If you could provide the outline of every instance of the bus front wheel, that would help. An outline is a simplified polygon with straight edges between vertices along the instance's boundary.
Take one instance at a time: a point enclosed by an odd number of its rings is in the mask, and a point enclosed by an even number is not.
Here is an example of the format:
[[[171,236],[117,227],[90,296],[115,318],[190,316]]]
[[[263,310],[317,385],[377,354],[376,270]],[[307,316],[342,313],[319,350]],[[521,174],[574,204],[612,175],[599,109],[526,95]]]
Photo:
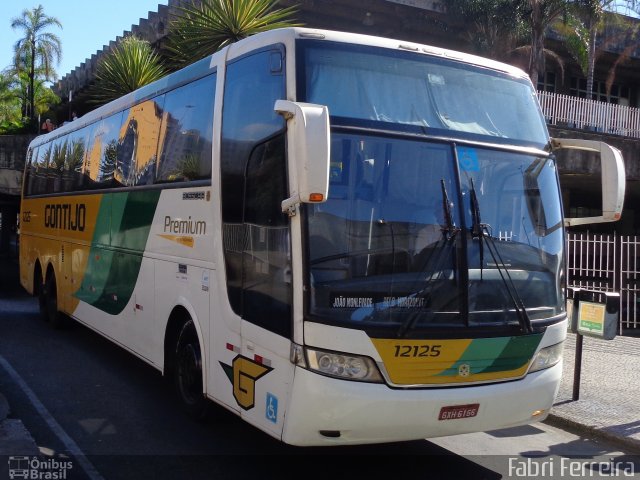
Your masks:
[[[173,371],[175,388],[179,399],[186,413],[194,419],[201,420],[206,417],[208,402],[203,392],[202,355],[197,333],[193,322],[190,318],[182,327],[178,335],[176,344]]]

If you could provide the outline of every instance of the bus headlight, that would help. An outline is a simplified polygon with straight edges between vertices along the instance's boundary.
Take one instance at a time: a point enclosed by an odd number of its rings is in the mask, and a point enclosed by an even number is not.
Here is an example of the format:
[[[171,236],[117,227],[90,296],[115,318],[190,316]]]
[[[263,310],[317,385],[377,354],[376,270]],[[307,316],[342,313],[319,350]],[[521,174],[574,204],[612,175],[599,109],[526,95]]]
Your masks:
[[[557,364],[562,358],[564,342],[559,343],[543,348],[537,353],[532,362],[529,372],[530,373],[549,368]]]
[[[382,383],[383,379],[374,361],[369,357],[305,348],[308,369],[329,376],[350,380],[368,382]]]

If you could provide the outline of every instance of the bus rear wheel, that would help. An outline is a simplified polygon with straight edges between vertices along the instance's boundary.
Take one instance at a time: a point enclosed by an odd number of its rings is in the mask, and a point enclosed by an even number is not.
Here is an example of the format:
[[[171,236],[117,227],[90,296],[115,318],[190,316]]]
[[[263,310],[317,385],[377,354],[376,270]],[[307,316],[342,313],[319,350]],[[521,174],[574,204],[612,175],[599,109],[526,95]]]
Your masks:
[[[174,383],[177,394],[183,408],[190,417],[199,420],[203,420],[207,413],[208,402],[203,391],[202,368],[202,355],[196,330],[193,322],[190,318],[181,328],[177,338],[173,367]]]
[[[59,329],[66,327],[66,320],[64,315],[58,310],[57,297],[57,288],[55,274],[51,271],[47,276],[42,288],[39,298],[40,312],[42,317],[51,324],[54,328]]]
[[[48,321],[47,308],[46,309],[47,301],[45,291],[45,283],[41,280],[42,276],[39,268],[34,275],[34,295],[38,297],[39,310],[39,314],[40,318],[44,321]]]

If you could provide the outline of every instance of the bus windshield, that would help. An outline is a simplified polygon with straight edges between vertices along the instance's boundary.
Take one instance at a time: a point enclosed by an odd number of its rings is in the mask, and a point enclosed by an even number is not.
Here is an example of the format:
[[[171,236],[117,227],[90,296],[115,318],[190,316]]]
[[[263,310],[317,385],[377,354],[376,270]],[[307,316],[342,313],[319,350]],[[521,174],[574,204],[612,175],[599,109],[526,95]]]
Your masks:
[[[563,232],[556,164],[544,151],[537,154],[503,150],[498,144],[540,146],[546,144],[547,134],[530,83],[490,70],[403,52],[382,53],[382,49],[367,48],[352,56],[332,45],[317,47],[315,42],[304,48],[303,101],[328,105],[333,123],[329,197],[326,203],[306,206],[308,292],[308,313],[314,320],[356,328],[393,328],[401,335],[432,328],[475,327],[523,328],[533,322],[563,313]],[[485,143],[488,147],[463,146],[469,140]]]
[[[306,40],[298,42],[302,65],[299,89],[306,101],[328,106],[332,118],[340,117],[363,121],[390,123],[434,134],[447,135],[453,132],[464,133],[468,137],[490,137],[494,143],[508,138],[510,142],[534,144],[541,147],[547,143],[546,127],[535,97],[535,93],[528,79],[514,77],[505,73],[448,59],[395,50]]]
[[[323,204],[307,205],[308,265],[310,292],[310,314],[316,318],[356,326],[386,326],[406,329],[406,321],[410,327],[518,325],[521,304],[531,320],[549,318],[563,312],[561,280],[563,237],[555,164],[550,158],[431,142],[334,132],[332,142],[329,199]],[[455,180],[460,171],[460,183]]]

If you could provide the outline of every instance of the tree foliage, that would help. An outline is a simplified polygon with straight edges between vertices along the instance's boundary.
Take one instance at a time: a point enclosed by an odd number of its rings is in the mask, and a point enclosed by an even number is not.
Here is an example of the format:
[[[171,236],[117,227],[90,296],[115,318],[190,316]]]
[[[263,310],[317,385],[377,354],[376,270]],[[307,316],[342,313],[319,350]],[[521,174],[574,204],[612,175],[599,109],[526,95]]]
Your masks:
[[[170,23],[166,48],[168,55],[177,67],[192,63],[213,53],[229,44],[257,33],[277,28],[295,26],[292,20],[295,11],[294,7],[276,8],[278,0],[203,0],[177,7],[177,13]]]
[[[500,60],[506,59],[512,50],[520,44],[526,36],[526,26],[525,21],[527,5],[527,0],[450,0],[447,4],[448,12],[453,16],[463,18],[468,26],[464,36],[467,41],[472,45],[477,54]]]
[[[36,100],[35,89],[36,84],[39,79],[49,81],[55,78],[55,71],[52,65],[59,63],[62,53],[61,42],[57,35],[47,31],[51,27],[63,27],[58,19],[45,14],[42,4],[32,10],[24,9],[20,17],[12,18],[11,25],[12,29],[22,30],[23,36],[14,45],[14,69],[18,72],[26,72],[28,77],[28,88],[27,92],[28,102],[28,109],[27,114],[33,123],[36,117],[36,109],[35,104]]]
[[[129,36],[120,41],[111,51],[102,58],[98,64],[96,72],[96,82],[91,91],[91,95],[95,103],[105,103],[126,94],[163,77],[168,73],[158,53],[154,51],[149,43],[134,36]]]

